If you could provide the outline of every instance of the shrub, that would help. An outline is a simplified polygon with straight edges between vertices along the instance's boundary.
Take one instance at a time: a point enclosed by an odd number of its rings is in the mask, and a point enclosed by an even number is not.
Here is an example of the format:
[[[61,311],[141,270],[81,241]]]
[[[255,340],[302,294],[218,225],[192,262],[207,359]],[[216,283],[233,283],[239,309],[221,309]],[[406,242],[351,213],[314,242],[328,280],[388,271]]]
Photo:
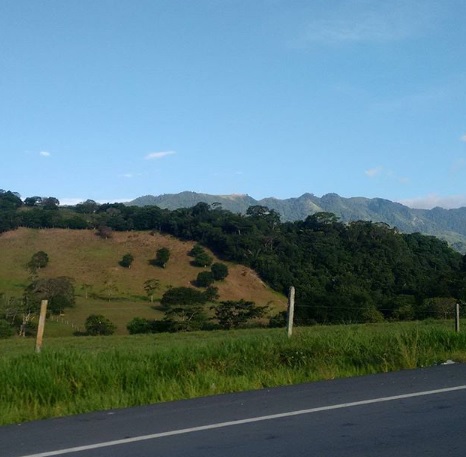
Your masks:
[[[128,323],[126,328],[130,334],[143,334],[150,333],[153,331],[153,327],[152,323],[153,322],[148,319],[139,317],[135,317]]]
[[[188,253],[189,256],[194,257],[195,257],[200,254],[205,252],[204,248],[199,244],[198,243],[193,246],[193,247]]]
[[[157,250],[156,254],[156,258],[152,261],[153,264],[160,267],[165,268],[166,264],[167,264],[170,257],[170,251],[169,249],[164,247]]]
[[[120,265],[121,266],[125,268],[130,268],[134,260],[134,256],[132,254],[128,253],[122,257],[122,258],[119,263]]]
[[[49,258],[47,253],[43,251],[37,251],[31,258],[31,259],[28,264],[29,269],[33,271],[46,267],[49,261]]]
[[[194,257],[194,260],[192,261],[192,265],[200,267],[207,267],[211,265],[213,260],[213,258],[204,251]]]
[[[4,319],[0,319],[0,339],[5,339],[11,337],[14,333],[14,331],[10,324],[5,320]]]
[[[212,274],[215,280],[221,280],[225,279],[228,275],[229,273],[227,265],[220,263],[216,263],[212,264],[211,269]]]
[[[214,278],[213,274],[209,271],[203,271],[199,273],[195,282],[196,286],[201,287],[207,287],[213,284],[214,282]]]
[[[112,335],[116,329],[116,327],[110,320],[106,318],[102,315],[89,315],[85,322],[86,333],[91,336],[104,335]]]

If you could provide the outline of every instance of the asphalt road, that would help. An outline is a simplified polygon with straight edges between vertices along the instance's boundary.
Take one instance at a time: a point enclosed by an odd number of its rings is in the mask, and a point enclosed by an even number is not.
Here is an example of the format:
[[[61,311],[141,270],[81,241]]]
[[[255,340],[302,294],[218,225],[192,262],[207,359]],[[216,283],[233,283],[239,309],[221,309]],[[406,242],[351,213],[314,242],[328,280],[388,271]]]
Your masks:
[[[158,456],[185,457],[215,456],[224,457],[240,457],[349,456],[353,457],[374,456],[466,456],[466,364],[454,364],[393,373],[305,384],[295,386],[167,403],[143,407],[109,411],[0,427],[0,457],[44,457],[48,456],[95,457],[154,457]]]

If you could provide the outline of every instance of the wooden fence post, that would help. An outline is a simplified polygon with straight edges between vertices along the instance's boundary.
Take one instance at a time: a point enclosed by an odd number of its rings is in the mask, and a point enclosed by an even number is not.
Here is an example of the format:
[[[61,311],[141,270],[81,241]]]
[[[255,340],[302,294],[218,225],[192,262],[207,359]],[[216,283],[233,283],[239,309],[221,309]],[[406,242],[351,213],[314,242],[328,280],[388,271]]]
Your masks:
[[[42,300],[41,303],[40,313],[37,334],[35,352],[39,353],[41,352],[42,342],[45,324],[46,314],[48,302],[48,300]]]
[[[289,339],[292,335],[293,326],[294,314],[295,288],[291,285],[289,292],[288,306],[287,327],[287,332]]]

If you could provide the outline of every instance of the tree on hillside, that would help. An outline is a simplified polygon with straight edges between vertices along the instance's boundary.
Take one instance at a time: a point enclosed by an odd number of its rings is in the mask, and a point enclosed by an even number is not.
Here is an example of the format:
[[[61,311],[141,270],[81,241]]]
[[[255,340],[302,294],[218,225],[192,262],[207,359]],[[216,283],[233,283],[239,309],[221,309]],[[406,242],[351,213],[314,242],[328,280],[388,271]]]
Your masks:
[[[96,235],[103,239],[109,239],[113,237],[113,229],[108,226],[104,225],[100,225],[97,229]]]
[[[154,297],[154,292],[160,288],[160,281],[157,279],[149,279],[144,282],[144,289],[150,300],[152,304]]]
[[[206,298],[203,293],[195,289],[187,287],[180,287],[170,289],[164,294],[161,300],[161,304],[164,308],[165,314],[165,321],[170,323],[173,331],[189,331],[199,329],[205,324],[207,320],[203,306],[206,302]]]
[[[27,265],[30,271],[34,273],[42,268],[46,267],[49,261],[49,258],[47,253],[43,251],[39,251],[32,255],[32,256],[30,260]]]
[[[168,248],[164,247],[159,249],[158,249],[156,253],[156,256],[153,262],[154,264],[160,267],[165,268],[170,258],[170,251]]]
[[[65,308],[74,306],[75,302],[75,292],[72,278],[64,276],[61,277],[38,279],[34,281],[26,287],[24,294],[24,298],[26,302],[33,306],[34,310],[38,312],[41,300],[47,299],[49,303],[48,305],[48,309],[51,313],[56,314],[62,313]]]
[[[210,307],[214,310],[216,320],[217,320],[220,327],[227,330],[240,327],[250,320],[263,317],[268,310],[268,306],[257,306],[254,302],[242,300],[236,301],[222,301],[219,305]]]
[[[213,261],[213,258],[205,251],[203,251],[195,256],[193,261],[191,262],[193,266],[202,267],[207,267],[211,265]]]
[[[110,278],[107,278],[104,282],[104,286],[102,290],[102,292],[106,297],[109,302],[112,298],[116,297],[115,296],[119,291],[118,287],[114,279]]]
[[[93,200],[89,199],[85,201],[76,205],[75,210],[76,212],[86,214],[91,214],[95,213],[98,209],[99,205]]]
[[[102,315],[93,314],[88,316],[85,322],[85,328],[87,334],[92,336],[105,335],[111,335],[116,331],[116,327],[110,320],[106,318]]]
[[[84,295],[86,299],[88,299],[90,291],[92,290],[93,286],[92,284],[83,283],[82,285],[81,283],[80,289],[84,291]]]
[[[15,210],[23,205],[23,203],[18,193],[9,191],[0,191],[0,210]]]
[[[189,256],[194,257],[195,257],[200,254],[205,252],[205,249],[198,243],[196,243],[193,247],[188,253]]]
[[[131,268],[131,266],[134,260],[134,256],[130,253],[126,253],[119,262],[119,265],[125,268]]]
[[[193,246],[193,248],[187,254],[195,259],[191,263],[195,266],[202,267],[206,267],[211,265],[213,260],[202,246],[198,243]]]
[[[29,207],[33,207],[40,206],[42,202],[42,197],[38,196],[34,196],[30,197],[27,197],[24,201],[24,205]]]
[[[228,275],[229,273],[227,265],[217,262],[212,264],[211,269],[212,274],[214,279],[217,281],[225,279]]]
[[[212,272],[208,271],[203,271],[198,274],[194,284],[198,287],[207,287],[213,284],[215,280],[213,275]]]
[[[44,209],[49,210],[58,210],[60,203],[58,199],[54,197],[44,197],[46,198],[42,198],[41,205]]]

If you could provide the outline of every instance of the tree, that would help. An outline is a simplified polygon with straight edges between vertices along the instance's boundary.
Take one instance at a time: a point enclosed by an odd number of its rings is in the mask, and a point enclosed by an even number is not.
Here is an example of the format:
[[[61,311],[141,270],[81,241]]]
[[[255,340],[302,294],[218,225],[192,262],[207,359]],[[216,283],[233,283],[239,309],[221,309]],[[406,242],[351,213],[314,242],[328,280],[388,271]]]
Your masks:
[[[170,257],[170,252],[168,248],[164,247],[159,249],[158,249],[156,253],[156,257],[154,261],[154,264],[160,267],[165,268],[168,261]]]
[[[134,260],[134,256],[130,253],[126,253],[119,262],[120,266],[124,267],[125,268],[131,268],[132,263]]]
[[[128,323],[126,327],[129,333],[132,334],[141,334],[152,333],[153,326],[151,321],[148,319],[139,317],[135,317]]]
[[[96,235],[103,239],[109,239],[113,237],[113,232],[112,228],[109,227],[104,225],[102,225],[97,228],[97,230]]]
[[[63,312],[64,308],[71,307],[75,305],[75,292],[72,278],[63,276],[54,278],[38,279],[34,281],[26,287],[24,295],[25,301],[35,308],[36,312],[39,308],[41,300],[47,299],[49,302],[48,309],[51,313],[56,314]]]
[[[192,260],[192,265],[199,267],[207,267],[211,265],[213,260],[213,258],[206,253],[208,252],[203,251],[195,256],[193,262]]]
[[[211,285],[212,286],[207,287],[207,288],[204,292],[205,301],[208,302],[212,302],[216,301],[219,297],[218,290],[218,288]]]
[[[58,210],[58,205],[59,207],[60,203],[58,199],[54,197],[47,197],[42,199],[41,204],[42,207],[47,210]]]
[[[30,207],[40,206],[42,202],[42,198],[39,196],[34,196],[32,197],[27,197],[24,201],[24,205]]]
[[[49,261],[49,258],[46,252],[42,251],[39,251],[32,255],[32,256],[29,262],[28,263],[28,268],[33,272],[35,272],[40,269],[46,267]]]
[[[0,339],[5,339],[10,337],[14,335],[14,331],[12,327],[9,322],[4,319],[0,319]]]
[[[18,193],[9,191],[2,191],[4,192],[0,192],[0,210],[15,210],[23,205],[23,203]]]
[[[195,282],[196,287],[207,287],[213,284],[215,279],[211,271],[203,271],[199,273]]]
[[[87,334],[92,336],[103,335],[111,335],[116,331],[116,327],[110,320],[106,318],[102,315],[93,314],[88,316],[85,322],[85,328]]]
[[[115,281],[111,278],[107,278],[104,282],[104,287],[102,291],[109,301],[116,295],[119,291],[118,287]]]
[[[155,291],[159,289],[160,287],[160,281],[157,279],[149,279],[144,282],[144,289],[150,300],[152,304],[154,296]]]
[[[85,298],[88,299],[89,295],[89,292],[92,290],[93,286],[92,284],[83,283],[80,288],[84,291]]]
[[[0,319],[4,319],[11,326],[18,329],[19,336],[25,336],[32,327],[32,321],[38,311],[38,307],[36,303],[31,303],[31,301],[25,298],[20,299],[15,297],[3,297],[1,309]]]
[[[171,328],[175,331],[188,331],[200,329],[207,321],[203,306],[206,302],[206,298],[203,293],[195,289],[187,287],[180,287],[170,289],[164,294],[161,300],[161,304],[165,309],[165,321],[170,323]]]
[[[251,319],[259,318],[264,316],[268,308],[267,306],[257,306],[254,302],[242,300],[236,301],[222,301],[219,305],[211,307],[214,311],[215,315],[215,319],[217,319],[219,326],[223,329],[237,328],[244,324]]]
[[[75,211],[79,213],[88,214],[92,214],[96,212],[99,206],[94,200],[89,199],[81,203],[78,203],[75,207]]]
[[[194,257],[195,257],[200,254],[205,252],[204,248],[198,243],[196,243],[193,247],[188,253],[189,256]]]
[[[228,275],[229,273],[227,265],[220,263],[217,262],[212,264],[211,269],[211,270],[214,280],[221,280],[225,279]]]

